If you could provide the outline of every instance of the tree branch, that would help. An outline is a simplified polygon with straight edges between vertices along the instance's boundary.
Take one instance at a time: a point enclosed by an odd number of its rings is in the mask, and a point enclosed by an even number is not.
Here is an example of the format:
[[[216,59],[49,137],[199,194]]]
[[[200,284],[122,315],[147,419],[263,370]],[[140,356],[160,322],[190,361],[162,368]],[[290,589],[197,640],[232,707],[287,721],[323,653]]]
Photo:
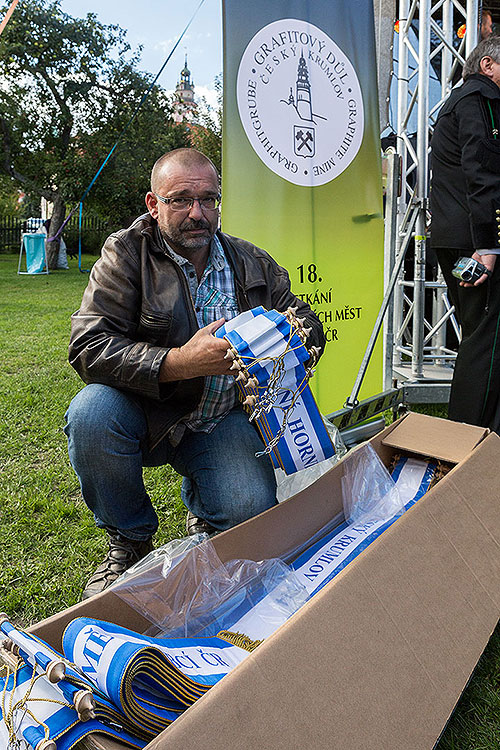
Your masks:
[[[12,143],[11,136],[6,119],[0,116],[0,130],[2,137],[2,143],[3,149],[1,165],[2,170],[17,181],[17,182],[30,191],[52,202],[56,199],[57,193],[48,189],[42,188],[31,179],[17,170],[13,163],[12,156]]]
[[[46,84],[50,90],[62,114],[65,121],[64,131],[69,128],[69,133],[73,125],[73,117],[70,109],[65,100],[59,92],[54,82],[45,69],[40,67],[37,65],[31,65],[27,64],[26,70],[36,77],[38,75]]]

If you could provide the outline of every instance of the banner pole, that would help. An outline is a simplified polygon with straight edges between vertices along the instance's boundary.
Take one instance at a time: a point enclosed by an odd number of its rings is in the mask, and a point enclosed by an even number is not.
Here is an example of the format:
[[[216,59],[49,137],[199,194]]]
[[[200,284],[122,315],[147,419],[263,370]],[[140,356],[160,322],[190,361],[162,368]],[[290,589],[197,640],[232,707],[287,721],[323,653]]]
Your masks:
[[[4,18],[0,24],[0,35],[1,35],[8,22],[14,11],[19,1],[20,0],[13,0],[13,1]]]

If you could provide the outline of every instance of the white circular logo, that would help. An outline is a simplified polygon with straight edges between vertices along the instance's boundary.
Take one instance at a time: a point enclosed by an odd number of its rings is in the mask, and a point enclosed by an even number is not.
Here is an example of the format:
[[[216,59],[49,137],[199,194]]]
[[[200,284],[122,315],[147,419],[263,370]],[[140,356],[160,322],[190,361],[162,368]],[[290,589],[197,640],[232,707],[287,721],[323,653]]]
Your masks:
[[[325,184],[339,175],[349,166],[361,146],[364,123],[362,94],[355,70],[348,58],[326,33],[312,24],[296,19],[281,19],[261,28],[247,46],[240,63],[237,80],[237,97],[239,113],[245,132],[255,152],[268,168],[284,179],[301,186],[313,186]]]

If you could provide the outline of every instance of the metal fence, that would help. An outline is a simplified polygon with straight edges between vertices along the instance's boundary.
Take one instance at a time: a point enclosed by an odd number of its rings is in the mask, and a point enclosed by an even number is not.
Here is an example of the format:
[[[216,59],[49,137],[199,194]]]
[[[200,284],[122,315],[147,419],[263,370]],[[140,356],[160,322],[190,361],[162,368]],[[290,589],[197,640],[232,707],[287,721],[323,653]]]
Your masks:
[[[24,229],[25,222],[15,217],[6,216],[4,217],[0,217],[0,252],[11,252],[19,250],[21,233]]]
[[[0,253],[13,252],[18,252],[20,248],[21,236],[23,232],[36,231],[42,220],[38,218],[24,220],[13,216],[0,216]],[[83,217],[82,224],[82,252],[93,254],[99,254],[104,241],[109,234],[118,228],[101,219],[94,217]],[[68,250],[78,252],[78,216],[74,215],[66,226],[63,234]]]

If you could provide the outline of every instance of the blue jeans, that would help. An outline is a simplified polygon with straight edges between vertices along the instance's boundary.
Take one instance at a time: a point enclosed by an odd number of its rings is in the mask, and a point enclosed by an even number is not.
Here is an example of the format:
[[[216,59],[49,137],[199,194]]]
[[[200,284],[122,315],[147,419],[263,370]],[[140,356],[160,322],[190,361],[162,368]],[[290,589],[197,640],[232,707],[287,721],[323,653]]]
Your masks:
[[[209,433],[186,431],[179,445],[174,448],[166,438],[151,452],[147,446],[147,427],[144,413],[140,406],[123,392],[105,385],[91,384],[78,393],[71,403],[66,414],[66,431],[70,461],[79,479],[84,500],[93,513],[99,527],[117,531],[125,537],[136,540],[148,540],[158,529],[158,518],[144,486],[142,467],[169,464],[183,477],[181,496],[184,503],[194,515],[201,517],[220,530],[229,528],[273,506],[276,502],[276,483],[271,461],[266,455],[256,459],[255,454],[264,447],[260,437],[240,407],[236,407]]]

